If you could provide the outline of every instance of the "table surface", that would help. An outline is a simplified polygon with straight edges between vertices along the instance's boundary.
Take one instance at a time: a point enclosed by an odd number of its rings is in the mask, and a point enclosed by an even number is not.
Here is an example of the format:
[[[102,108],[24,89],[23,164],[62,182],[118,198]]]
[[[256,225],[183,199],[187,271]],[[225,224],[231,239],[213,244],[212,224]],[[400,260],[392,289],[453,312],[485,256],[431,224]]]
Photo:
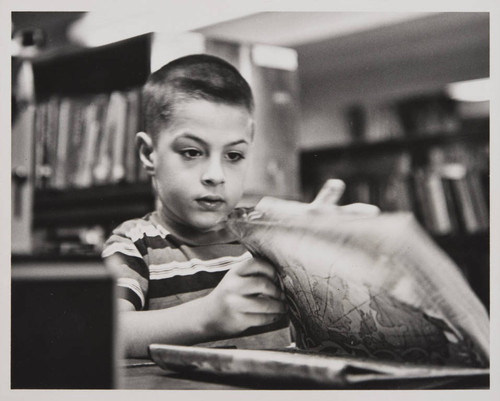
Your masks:
[[[150,360],[144,359],[128,359],[121,364],[118,386],[121,389],[141,389],[196,390],[227,390],[262,389],[287,390],[302,389],[321,389],[319,386],[269,381],[265,382],[245,377],[228,377],[197,373],[182,373],[164,370]],[[379,382],[368,384],[362,387],[353,387],[353,389],[473,389],[489,389],[489,376],[481,376],[479,377],[465,377],[458,379],[431,379],[400,383],[393,381],[389,383]]]
[[[159,389],[180,390],[184,389],[197,390],[205,389],[220,390],[232,390],[246,388],[244,387],[230,384],[226,381],[218,382],[214,380],[205,380],[201,378],[164,370],[149,360],[127,360],[121,370],[119,388],[124,389]]]

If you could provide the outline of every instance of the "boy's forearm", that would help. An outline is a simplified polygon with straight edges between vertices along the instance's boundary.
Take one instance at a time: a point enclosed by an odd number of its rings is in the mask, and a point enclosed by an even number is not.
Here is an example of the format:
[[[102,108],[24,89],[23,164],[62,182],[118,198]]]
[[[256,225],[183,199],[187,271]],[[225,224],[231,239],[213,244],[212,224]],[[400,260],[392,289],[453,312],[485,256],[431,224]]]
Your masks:
[[[181,345],[191,345],[216,339],[214,333],[208,329],[208,322],[206,318],[206,312],[203,306],[203,297],[202,298],[166,309],[149,311],[124,311],[120,312],[120,329],[125,353],[127,357],[146,357],[148,354],[148,346],[153,343],[161,343]]]

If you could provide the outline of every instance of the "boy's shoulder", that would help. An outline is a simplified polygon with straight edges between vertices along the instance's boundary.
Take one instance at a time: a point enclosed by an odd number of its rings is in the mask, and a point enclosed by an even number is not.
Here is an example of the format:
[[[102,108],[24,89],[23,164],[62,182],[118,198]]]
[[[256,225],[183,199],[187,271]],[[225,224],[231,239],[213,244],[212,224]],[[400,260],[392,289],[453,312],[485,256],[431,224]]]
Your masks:
[[[156,212],[152,212],[142,217],[124,221],[113,230],[103,245],[103,250],[101,256],[105,258],[117,253],[128,256],[142,259],[147,257],[149,248],[157,250],[161,249],[166,250],[173,249],[179,247],[172,243],[170,232],[163,226],[156,215]]]

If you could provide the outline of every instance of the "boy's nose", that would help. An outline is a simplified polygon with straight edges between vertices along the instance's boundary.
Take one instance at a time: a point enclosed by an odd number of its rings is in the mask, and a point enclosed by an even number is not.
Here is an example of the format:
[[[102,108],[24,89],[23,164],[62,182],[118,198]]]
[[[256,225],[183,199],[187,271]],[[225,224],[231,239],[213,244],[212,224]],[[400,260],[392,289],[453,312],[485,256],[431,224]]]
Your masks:
[[[209,163],[207,170],[203,174],[201,178],[203,185],[216,186],[225,183],[225,178],[224,173],[222,167],[220,163],[216,161],[213,161]]]

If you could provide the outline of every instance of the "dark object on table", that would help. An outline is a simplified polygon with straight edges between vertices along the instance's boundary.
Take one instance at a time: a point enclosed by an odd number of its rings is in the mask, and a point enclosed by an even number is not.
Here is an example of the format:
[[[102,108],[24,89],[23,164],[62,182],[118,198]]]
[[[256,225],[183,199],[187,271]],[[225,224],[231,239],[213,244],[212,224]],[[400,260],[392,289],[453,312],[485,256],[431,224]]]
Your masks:
[[[97,266],[68,264],[62,263],[38,262],[28,267],[12,266],[11,366],[11,388],[16,389],[106,389],[116,387],[115,310],[114,279],[101,265]]]

